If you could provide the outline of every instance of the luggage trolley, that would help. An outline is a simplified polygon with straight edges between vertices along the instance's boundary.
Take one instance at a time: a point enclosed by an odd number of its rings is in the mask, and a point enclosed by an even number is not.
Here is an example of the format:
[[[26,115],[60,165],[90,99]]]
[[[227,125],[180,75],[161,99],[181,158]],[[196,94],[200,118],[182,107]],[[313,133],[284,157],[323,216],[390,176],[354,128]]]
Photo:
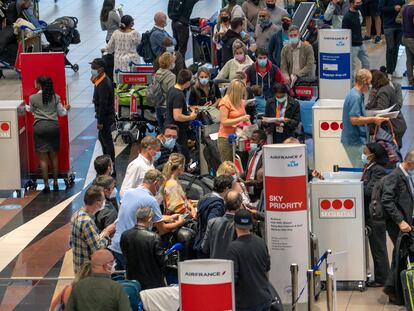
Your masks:
[[[115,137],[115,142],[120,135],[124,143],[130,144],[145,137],[147,130],[151,132],[157,126],[157,122],[155,112],[155,107],[146,106],[146,94],[147,86],[152,82],[152,78],[154,73],[154,69],[152,65],[144,64],[135,64],[131,62],[130,66],[133,71],[129,72],[119,71],[116,73],[118,77],[118,84],[115,90],[114,106],[116,117],[116,129],[117,133]],[[151,129],[148,125],[152,127]]]
[[[213,30],[216,23],[208,20],[204,18],[195,18],[190,20],[190,28],[192,36],[193,58],[193,63],[203,63],[201,64],[209,63],[216,67],[217,64],[216,49],[215,45],[212,40],[213,34]]]

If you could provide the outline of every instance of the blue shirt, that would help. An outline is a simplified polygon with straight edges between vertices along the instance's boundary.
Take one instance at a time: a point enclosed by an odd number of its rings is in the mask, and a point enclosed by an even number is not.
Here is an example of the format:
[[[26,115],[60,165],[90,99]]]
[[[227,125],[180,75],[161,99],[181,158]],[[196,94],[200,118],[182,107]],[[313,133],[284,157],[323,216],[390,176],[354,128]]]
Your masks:
[[[116,225],[116,231],[111,244],[109,247],[112,250],[118,253],[122,254],[122,251],[120,247],[120,241],[122,233],[127,230],[132,229],[136,224],[136,213],[139,208],[151,207],[153,211],[153,222],[156,223],[162,221],[162,214],[159,206],[155,198],[147,188],[141,187],[136,188],[128,190],[123,197],[121,205],[118,216],[118,222]]]
[[[346,97],[343,109],[343,115],[342,117],[343,127],[341,139],[341,143],[347,145],[364,145],[366,142],[366,137],[367,132],[365,124],[359,126],[351,124],[350,117],[361,117],[365,116],[364,95],[360,92],[354,88],[352,88]]]

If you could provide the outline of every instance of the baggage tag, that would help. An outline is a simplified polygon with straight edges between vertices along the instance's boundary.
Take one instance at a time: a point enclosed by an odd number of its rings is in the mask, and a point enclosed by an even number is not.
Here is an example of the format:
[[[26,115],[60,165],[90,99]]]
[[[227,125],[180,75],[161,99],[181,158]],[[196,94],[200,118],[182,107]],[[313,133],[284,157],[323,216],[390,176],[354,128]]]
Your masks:
[[[275,129],[276,133],[283,133],[284,131],[283,126],[276,126]]]

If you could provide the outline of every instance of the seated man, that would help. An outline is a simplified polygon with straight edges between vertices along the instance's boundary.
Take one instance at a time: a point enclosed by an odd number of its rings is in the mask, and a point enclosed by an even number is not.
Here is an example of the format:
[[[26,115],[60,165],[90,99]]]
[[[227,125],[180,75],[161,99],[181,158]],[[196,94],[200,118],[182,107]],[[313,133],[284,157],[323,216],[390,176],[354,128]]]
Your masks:
[[[154,163],[155,168],[162,171],[164,165],[168,160],[171,153],[177,152],[176,142],[178,135],[178,128],[176,124],[171,124],[165,126],[162,134],[158,135],[157,139],[161,142],[161,149],[160,147],[161,154],[160,158],[156,161]]]
[[[153,212],[151,207],[145,207],[137,210],[136,216],[137,220],[137,225],[131,229],[127,230],[122,234],[120,244],[126,263],[126,271],[127,279],[132,280],[137,280],[141,285],[143,290],[148,289],[166,286],[163,270],[166,264],[166,258],[159,235],[151,230],[153,224],[152,220]]]
[[[114,223],[118,216],[118,208],[117,204],[115,205],[112,201],[114,194],[116,197],[116,193],[114,193],[115,185],[115,180],[110,176],[98,176],[94,184],[101,187],[104,189],[105,203],[103,207],[96,212],[95,217],[95,223],[100,232],[109,225]]]
[[[172,40],[174,47],[176,44],[176,40],[164,29],[167,25],[167,17],[165,13],[161,12],[157,12],[156,14],[155,12],[154,19],[155,25],[151,31],[150,40],[151,48],[155,56],[156,56],[162,53],[164,48],[162,45],[162,42],[164,38],[169,38]]]
[[[209,220],[217,217],[221,217],[225,214],[224,205],[224,200],[228,192],[232,189],[233,181],[233,176],[222,175],[214,178],[214,188],[213,192],[209,193],[199,200],[197,207],[197,212],[198,228],[194,244],[194,249],[198,254],[198,258],[204,258],[205,256],[202,251],[201,244],[205,234]]]
[[[66,304],[65,310],[70,311],[92,311],[96,310],[121,311],[131,311],[130,300],[129,302],[128,296],[122,285],[115,281],[111,280],[111,273],[114,261],[114,258],[110,251],[102,249],[94,252],[91,258],[91,275],[75,283],[67,305]]]
[[[299,80],[306,81],[311,81],[315,79],[314,74],[315,59],[313,49],[311,45],[303,43],[300,38],[299,28],[295,25],[291,25],[288,30],[289,44],[283,47],[281,54],[281,70],[286,81],[292,86]]]

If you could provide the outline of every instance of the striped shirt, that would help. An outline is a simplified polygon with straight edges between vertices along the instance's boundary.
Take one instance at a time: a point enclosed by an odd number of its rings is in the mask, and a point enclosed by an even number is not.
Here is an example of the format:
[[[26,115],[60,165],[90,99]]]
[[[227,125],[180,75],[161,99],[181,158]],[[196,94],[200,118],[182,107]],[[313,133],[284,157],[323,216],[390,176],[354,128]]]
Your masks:
[[[93,252],[98,249],[107,247],[109,243],[108,238],[100,237],[98,228],[97,228],[93,218],[86,211],[83,206],[80,210],[73,215],[71,221],[72,229],[70,241],[70,245],[72,248],[74,270],[76,274],[80,269],[82,265],[86,262],[90,261],[90,258]]]

